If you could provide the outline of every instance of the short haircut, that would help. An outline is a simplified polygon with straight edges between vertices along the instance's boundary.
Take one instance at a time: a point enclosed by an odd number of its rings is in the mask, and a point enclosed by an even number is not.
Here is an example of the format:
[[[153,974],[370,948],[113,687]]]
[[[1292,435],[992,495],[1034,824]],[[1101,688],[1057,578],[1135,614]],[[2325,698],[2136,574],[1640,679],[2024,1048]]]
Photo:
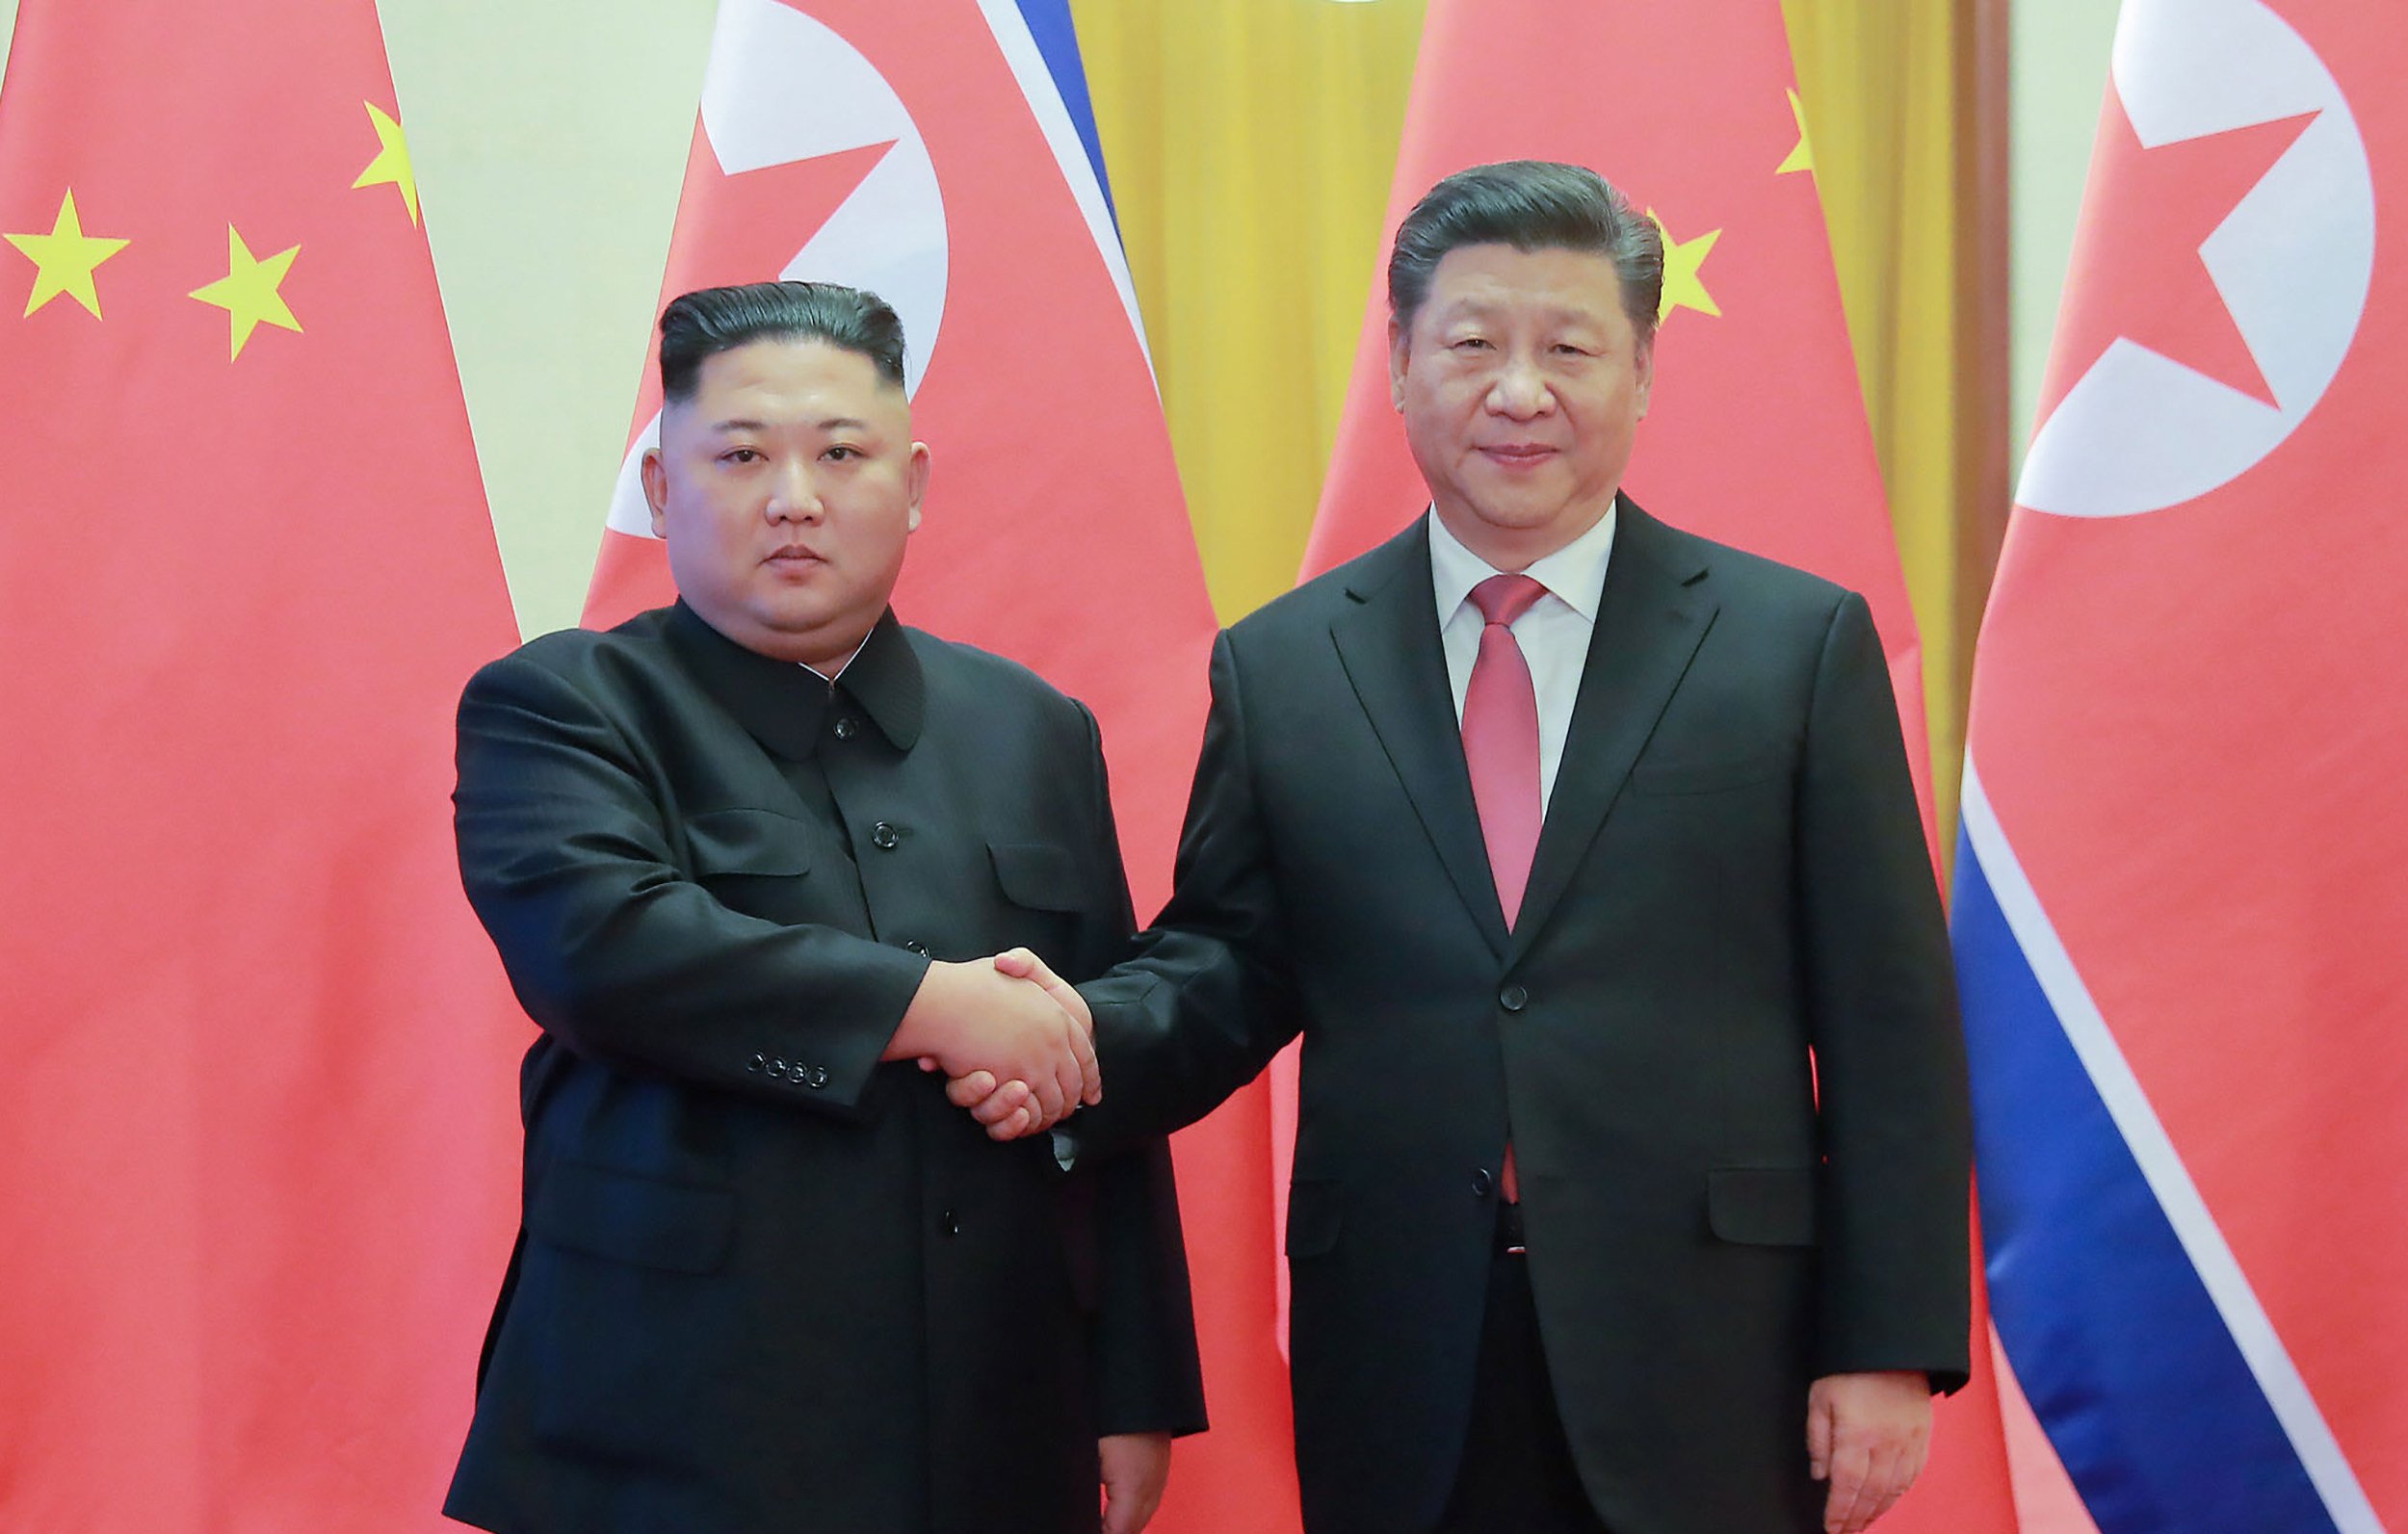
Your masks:
[[[1625,196],[1593,170],[1575,165],[1537,161],[1514,161],[1470,168],[1442,179],[1414,207],[1399,227],[1387,272],[1392,317],[1408,329],[1427,295],[1436,268],[1449,252],[1467,246],[1502,244],[1522,251],[1559,248],[1604,255],[1614,265],[1624,306],[1642,349],[1651,344],[1659,318],[1662,274],[1662,238],[1653,219],[1636,213]]]
[[[868,357],[883,379],[901,389],[904,382],[904,335],[895,310],[873,293],[837,284],[802,281],[778,281],[700,289],[672,299],[660,319],[659,376],[666,400],[683,403],[694,396],[702,363],[712,356],[760,340],[817,341]]]

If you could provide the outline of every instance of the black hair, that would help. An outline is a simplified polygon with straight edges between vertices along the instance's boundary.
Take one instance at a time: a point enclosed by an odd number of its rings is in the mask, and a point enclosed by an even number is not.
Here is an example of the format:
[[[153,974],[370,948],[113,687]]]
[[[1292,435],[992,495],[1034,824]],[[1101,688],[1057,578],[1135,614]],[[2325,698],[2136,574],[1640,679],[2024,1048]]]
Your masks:
[[[659,369],[665,399],[683,403],[694,395],[702,363],[711,356],[760,340],[819,341],[870,358],[880,377],[900,389],[904,383],[904,338],[900,319],[890,306],[873,293],[837,284],[802,281],[779,281],[701,289],[684,294],[670,302],[660,319]]]
[[[1659,316],[1662,273],[1662,237],[1653,220],[1635,212],[1625,195],[1592,170],[1576,165],[1537,161],[1514,161],[1470,168],[1440,180],[1414,207],[1399,227],[1387,272],[1392,317],[1409,328],[1427,294],[1436,267],[1453,248],[1502,243],[1524,252],[1556,247],[1608,256],[1619,276],[1624,308],[1642,347],[1651,343]]]

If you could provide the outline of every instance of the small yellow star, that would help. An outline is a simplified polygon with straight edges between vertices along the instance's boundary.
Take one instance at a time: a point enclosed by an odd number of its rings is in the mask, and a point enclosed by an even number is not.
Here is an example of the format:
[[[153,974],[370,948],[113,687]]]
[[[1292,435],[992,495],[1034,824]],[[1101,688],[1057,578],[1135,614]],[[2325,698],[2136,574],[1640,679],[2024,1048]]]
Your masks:
[[[1803,170],[1812,173],[1815,168],[1811,143],[1803,114],[1801,99],[1794,89],[1786,91],[1798,131],[1798,142],[1775,171],[1778,175]]]
[[[128,240],[85,236],[71,190],[66,191],[50,233],[9,233],[4,238],[36,264],[37,270],[24,315],[29,317],[61,293],[72,298],[96,318],[102,317],[93,274],[97,266],[128,246]]]
[[[1723,232],[1717,228],[1685,242],[1676,241],[1651,207],[1647,215],[1657,225],[1663,243],[1663,276],[1660,310],[1660,323],[1677,307],[1687,306],[1716,318],[1722,313],[1702,282],[1701,267]]]
[[[353,184],[353,190],[391,183],[399,190],[414,226],[419,219],[418,196],[410,158],[401,124],[371,102],[364,103],[380,143],[380,151]]]
[[[278,291],[299,250],[298,245],[262,260],[255,259],[238,232],[228,225],[229,275],[190,294],[193,299],[226,309],[230,316],[231,356],[237,359],[255,327],[263,322],[299,332],[302,328]]]

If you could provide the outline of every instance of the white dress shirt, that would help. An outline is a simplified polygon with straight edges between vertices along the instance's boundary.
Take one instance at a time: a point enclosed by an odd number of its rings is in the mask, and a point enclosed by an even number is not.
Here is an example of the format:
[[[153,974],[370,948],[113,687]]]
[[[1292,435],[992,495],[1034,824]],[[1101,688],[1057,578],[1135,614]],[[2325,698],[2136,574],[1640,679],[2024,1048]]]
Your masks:
[[[1596,525],[1565,547],[1535,561],[1523,571],[1547,588],[1509,627],[1530,666],[1538,708],[1541,816],[1551,800],[1593,631],[1613,540],[1617,513],[1611,507]],[[1476,585],[1499,572],[1452,534],[1433,509],[1427,515],[1436,611],[1458,726],[1484,620],[1469,594]]]

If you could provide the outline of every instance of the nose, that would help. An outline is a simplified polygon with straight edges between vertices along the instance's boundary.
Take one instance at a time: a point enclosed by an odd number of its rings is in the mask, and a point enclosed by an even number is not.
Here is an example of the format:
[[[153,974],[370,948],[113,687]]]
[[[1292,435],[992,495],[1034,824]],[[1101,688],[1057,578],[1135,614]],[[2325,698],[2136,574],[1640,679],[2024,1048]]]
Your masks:
[[[1517,420],[1528,420],[1545,413],[1552,407],[1552,392],[1544,374],[1531,357],[1518,352],[1505,357],[1490,388],[1487,403],[1490,411]]]
[[[824,516],[824,506],[808,462],[789,461],[781,466],[773,478],[771,494],[765,507],[765,515],[773,523],[798,522],[806,525],[816,524]]]

